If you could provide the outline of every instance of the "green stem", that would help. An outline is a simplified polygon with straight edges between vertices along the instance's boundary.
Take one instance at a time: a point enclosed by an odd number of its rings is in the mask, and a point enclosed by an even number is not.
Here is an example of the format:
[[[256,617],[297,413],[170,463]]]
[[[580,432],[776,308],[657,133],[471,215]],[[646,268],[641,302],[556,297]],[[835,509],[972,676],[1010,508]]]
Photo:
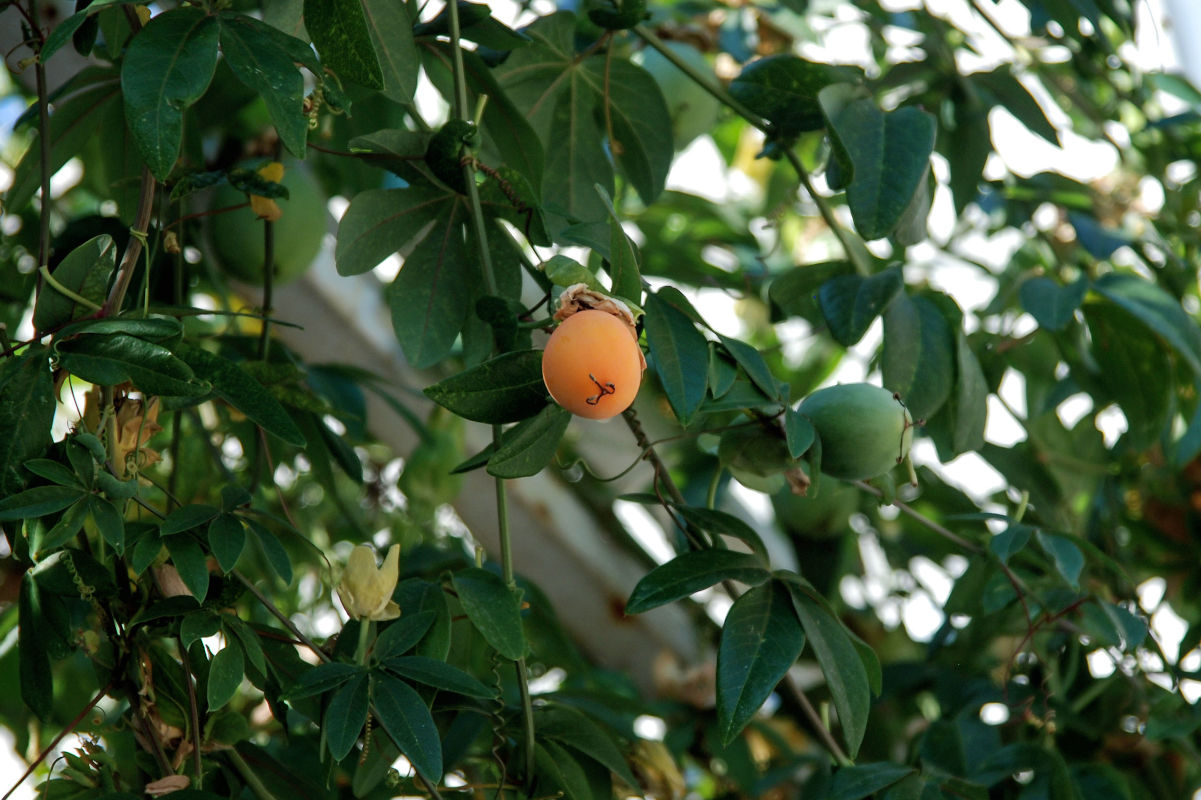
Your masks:
[[[51,274],[47,265],[44,263],[39,266],[39,273],[44,281],[56,291],[76,303],[92,311],[99,311],[101,306],[71,290],[60,282]]]
[[[821,216],[838,240],[848,258],[859,275],[867,276],[872,273],[871,264],[865,259],[866,252],[861,246],[857,246],[849,239],[845,230],[835,217],[832,208],[826,199],[818,193],[812,183],[807,171],[794,151],[790,148],[785,151],[786,157],[797,174],[802,185],[817,207]]]
[[[499,293],[488,245],[487,231],[476,181],[474,161],[468,157],[462,161],[469,208],[486,291],[493,296]],[[457,0],[448,2],[453,71],[455,87],[455,113],[459,119],[467,121],[468,107],[465,71],[460,44],[460,24]],[[532,702],[528,684],[528,675],[524,659],[518,659],[515,663],[517,681],[521,698],[525,745],[525,781],[530,785],[534,773],[535,735]],[[504,479],[496,478],[496,497],[503,577],[510,588],[515,588],[515,581]],[[501,426],[493,426],[493,442],[500,443]],[[482,114],[482,104],[478,110]]]
[[[366,666],[367,660],[367,650],[370,639],[371,621],[367,619],[359,619],[358,641],[355,653],[355,661]]]
[[[229,758],[240,775],[250,788],[258,800],[277,800],[274,796],[234,748],[230,748],[227,752]]]
[[[305,634],[267,597],[247,578],[240,571],[234,570],[232,575],[243,584],[256,598],[296,639],[304,644],[323,662],[328,662],[332,660],[329,655]]]
[[[269,220],[264,220],[264,246],[262,312],[263,317],[258,349],[258,360],[266,360],[269,352],[270,336],[270,321],[272,309],[273,277],[274,247],[274,224]]]
[[[767,133],[773,132],[771,123],[756,114],[738,101],[710,75],[702,73],[665,45],[652,30],[640,24],[631,29],[648,45],[658,52],[707,92],[757,128]]]
[[[131,237],[128,243],[114,284],[99,314],[105,316],[119,312],[145,243],[153,208],[156,180],[148,168],[143,167],[141,178],[139,202],[131,232]]]
[[[39,146],[41,199],[39,213],[39,240],[38,263],[44,270],[48,263],[50,248],[50,209],[51,201],[50,188],[51,170],[50,166],[51,150],[48,108],[48,98],[45,67],[40,56],[41,42],[37,45],[38,57],[35,63],[35,74],[39,121],[38,148]],[[30,0],[31,19],[38,19],[36,0]],[[43,275],[48,275],[48,270]]]
[[[774,132],[772,124],[755,113],[737,100],[711,76],[703,73],[687,62],[664,44],[654,32],[641,24],[632,29],[645,43],[657,51],[703,89],[755,127],[762,131],[770,137]],[[870,264],[864,258],[864,250],[852,246],[845,231],[835,218],[828,201],[816,192],[805,169],[796,155],[790,148],[785,153],[806,191],[813,200],[826,223],[839,240],[847,256],[859,274],[864,275],[871,274]]]

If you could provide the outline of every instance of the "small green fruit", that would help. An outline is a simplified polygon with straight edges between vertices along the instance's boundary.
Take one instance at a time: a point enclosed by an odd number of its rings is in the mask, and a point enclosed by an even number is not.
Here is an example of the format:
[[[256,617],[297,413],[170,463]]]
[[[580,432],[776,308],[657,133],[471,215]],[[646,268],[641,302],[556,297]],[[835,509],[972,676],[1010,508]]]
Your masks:
[[[787,533],[809,539],[825,539],[837,537],[849,532],[849,517],[858,509],[859,491],[851,485],[838,481],[823,481],[816,495],[800,495],[790,491],[778,492],[772,495],[771,499],[778,521]]]
[[[903,405],[889,390],[865,383],[839,385],[819,390],[808,396],[798,408],[799,413],[810,420],[821,439],[821,473],[844,480],[867,480],[888,472],[908,454],[912,437],[913,421]]]
[[[307,270],[320,250],[327,227],[326,197],[310,171],[298,162],[286,162],[284,175],[280,183],[289,190],[289,197],[275,199],[283,215],[273,224],[274,263],[273,281],[278,285],[293,280]],[[262,268],[264,256],[264,224],[248,206],[209,216],[209,237],[218,264],[224,273],[245,283],[257,285],[262,284]],[[247,195],[226,183],[213,193],[209,209],[214,211],[247,202]]]
[[[695,138],[709,132],[715,127],[721,106],[716,99],[658,51],[648,48],[639,54],[641,66],[649,72],[659,86],[666,102],[672,124],[674,147],[681,151]],[[665,45],[688,64],[704,75],[712,77],[713,69],[699,50],[683,42],[669,41]]]

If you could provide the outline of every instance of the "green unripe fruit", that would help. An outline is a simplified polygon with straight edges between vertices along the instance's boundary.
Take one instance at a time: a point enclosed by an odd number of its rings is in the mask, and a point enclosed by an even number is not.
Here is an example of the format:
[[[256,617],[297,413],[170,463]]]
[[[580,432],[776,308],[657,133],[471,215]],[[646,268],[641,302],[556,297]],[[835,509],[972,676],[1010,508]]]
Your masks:
[[[273,282],[277,285],[293,280],[307,270],[319,252],[327,229],[327,212],[325,195],[309,170],[297,162],[286,162],[284,175],[280,183],[289,190],[289,198],[274,198],[283,215],[274,223],[273,240]],[[261,285],[264,254],[264,222],[247,206],[209,216],[209,238],[218,264],[224,273],[245,283]],[[213,211],[246,203],[248,195],[230,185],[226,184],[214,191],[209,208]]]
[[[838,481],[825,481],[820,484],[820,489],[814,497],[811,488],[809,494],[801,495],[789,491],[773,493],[771,500],[778,521],[787,533],[809,539],[823,539],[839,537],[849,531],[849,517],[858,509],[859,491],[851,485]]]
[[[805,398],[797,411],[810,420],[821,439],[821,471],[826,475],[845,480],[864,480],[874,478],[889,471],[908,454],[912,437],[913,421],[903,405],[889,390],[865,383],[839,385],[819,390]]]
[[[716,125],[721,105],[716,99],[658,51],[648,48],[637,55],[642,67],[649,72],[659,86],[664,97],[672,124],[674,147],[680,151],[697,137],[711,131]],[[699,50],[683,42],[670,41],[663,43],[685,62],[704,75],[713,77],[713,69]]]

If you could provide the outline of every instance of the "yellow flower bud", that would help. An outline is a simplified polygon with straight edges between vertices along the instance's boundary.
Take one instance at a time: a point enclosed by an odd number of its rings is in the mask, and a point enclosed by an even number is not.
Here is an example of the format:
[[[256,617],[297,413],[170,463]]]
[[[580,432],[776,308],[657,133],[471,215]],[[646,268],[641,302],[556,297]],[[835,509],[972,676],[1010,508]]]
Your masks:
[[[362,620],[388,620],[398,618],[401,610],[391,598],[399,577],[399,545],[393,544],[389,549],[382,567],[377,567],[373,548],[364,544],[356,546],[352,551],[338,587],[338,594],[344,608],[352,618]]]
[[[274,222],[279,220],[282,215],[282,211],[274,199],[252,194],[249,198],[251,207],[256,216]],[[281,162],[271,162],[258,169],[257,174],[266,180],[278,183],[283,179],[284,168]]]

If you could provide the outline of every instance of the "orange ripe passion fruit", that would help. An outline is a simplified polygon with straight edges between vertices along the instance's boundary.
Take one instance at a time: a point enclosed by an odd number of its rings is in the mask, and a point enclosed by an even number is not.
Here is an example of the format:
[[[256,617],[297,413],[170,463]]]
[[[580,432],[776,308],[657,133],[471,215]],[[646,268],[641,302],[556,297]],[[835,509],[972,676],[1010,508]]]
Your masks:
[[[568,317],[553,331],[543,353],[542,372],[544,382],[554,401],[577,416],[593,419],[607,419],[617,415],[630,406],[638,392],[644,363],[639,346],[627,324],[612,314],[596,309],[578,311]]]

